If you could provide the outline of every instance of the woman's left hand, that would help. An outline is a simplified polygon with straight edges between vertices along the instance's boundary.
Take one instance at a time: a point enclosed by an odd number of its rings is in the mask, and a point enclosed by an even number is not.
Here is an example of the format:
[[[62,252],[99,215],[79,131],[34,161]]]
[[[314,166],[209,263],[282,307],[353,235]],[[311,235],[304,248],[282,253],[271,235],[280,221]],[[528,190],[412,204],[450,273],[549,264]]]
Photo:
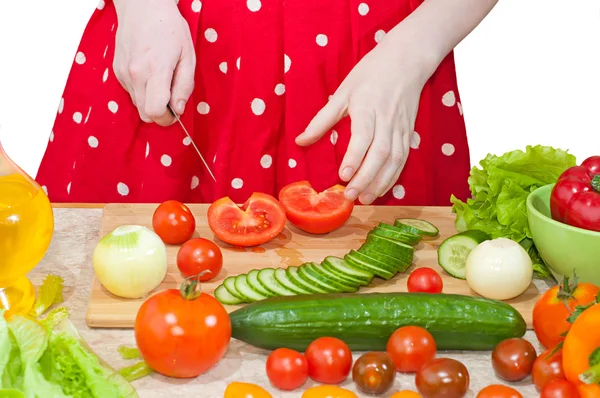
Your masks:
[[[383,41],[362,59],[347,76],[325,107],[320,110],[302,134],[297,137],[296,144],[303,146],[313,144],[321,138],[345,116],[351,116],[351,138],[339,171],[341,180],[348,182],[345,194],[348,200],[359,199],[362,204],[369,204],[389,191],[397,180],[406,162],[422,89],[430,75],[422,48],[413,43],[396,40],[388,40],[386,36]]]

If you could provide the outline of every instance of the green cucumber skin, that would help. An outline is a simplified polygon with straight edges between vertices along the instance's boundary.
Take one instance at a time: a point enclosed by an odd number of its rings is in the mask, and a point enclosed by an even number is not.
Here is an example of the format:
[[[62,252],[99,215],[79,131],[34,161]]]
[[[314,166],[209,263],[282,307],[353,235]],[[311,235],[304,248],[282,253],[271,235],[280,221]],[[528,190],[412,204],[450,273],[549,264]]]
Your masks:
[[[397,232],[388,228],[376,226],[373,230],[368,233],[368,235],[375,235],[388,238],[399,241],[399,242],[414,246],[419,242],[421,236],[414,237],[414,234],[407,234],[402,231]]]
[[[342,340],[354,351],[385,351],[388,339],[398,327],[414,325],[426,328],[434,337],[438,350],[493,350],[498,343],[509,338],[524,336],[527,328],[525,321],[518,311],[506,303],[483,298],[451,294],[409,293],[369,293],[365,294],[335,294],[281,297],[271,298],[250,304],[231,313],[232,337],[257,347],[271,350],[284,347],[303,352],[311,342],[320,337],[334,336]]]

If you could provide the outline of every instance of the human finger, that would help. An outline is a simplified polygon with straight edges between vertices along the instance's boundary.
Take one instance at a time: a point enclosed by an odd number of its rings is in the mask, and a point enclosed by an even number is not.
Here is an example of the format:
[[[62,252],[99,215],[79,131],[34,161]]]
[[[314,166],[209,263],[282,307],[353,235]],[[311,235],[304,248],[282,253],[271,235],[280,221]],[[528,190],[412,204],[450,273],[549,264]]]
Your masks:
[[[346,103],[347,102],[342,94],[335,94],[332,98],[315,116],[311,121],[303,133],[296,137],[296,143],[301,146],[307,146],[316,142],[321,138],[346,115],[347,108]]]
[[[175,120],[174,116],[167,107],[171,98],[171,90],[172,72],[167,68],[150,76],[147,82],[144,110],[150,119],[161,126],[170,126]]]
[[[174,71],[172,85],[170,102],[172,109],[180,115],[184,112],[186,104],[193,92],[194,88],[194,78],[196,63],[196,59],[193,47],[189,50],[184,51]]]

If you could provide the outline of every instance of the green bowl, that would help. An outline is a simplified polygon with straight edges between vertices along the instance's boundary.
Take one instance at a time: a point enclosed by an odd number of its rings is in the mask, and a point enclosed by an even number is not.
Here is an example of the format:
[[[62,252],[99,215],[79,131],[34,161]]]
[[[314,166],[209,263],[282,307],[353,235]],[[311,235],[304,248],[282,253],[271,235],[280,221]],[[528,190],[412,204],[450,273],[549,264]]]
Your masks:
[[[527,202],[528,220],[533,240],[542,258],[546,263],[557,280],[561,282],[564,276],[571,276],[575,270],[580,282],[588,282],[600,286],[600,233],[570,226],[551,219],[550,198],[554,183],[537,189],[528,196]]]

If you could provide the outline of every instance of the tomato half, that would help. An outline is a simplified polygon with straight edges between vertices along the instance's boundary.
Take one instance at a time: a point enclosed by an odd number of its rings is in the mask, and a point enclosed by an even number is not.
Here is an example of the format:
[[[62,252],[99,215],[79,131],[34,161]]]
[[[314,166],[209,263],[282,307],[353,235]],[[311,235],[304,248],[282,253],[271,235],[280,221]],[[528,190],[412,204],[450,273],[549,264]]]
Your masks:
[[[417,268],[412,272],[407,280],[407,290],[410,292],[439,293],[443,291],[443,281],[440,275],[432,268],[424,267],[422,268]]]
[[[346,199],[344,195],[344,187],[340,185],[335,185],[320,193],[314,190],[311,184],[307,181],[300,181],[286,186],[280,190],[279,199],[285,209],[288,220],[299,229],[312,234],[323,234],[331,232],[343,226],[349,218],[352,212],[355,203]]]
[[[238,206],[228,197],[221,198],[211,205],[208,210],[208,222],[211,229],[220,240],[234,246],[245,247],[257,246],[265,243],[273,239],[284,229],[286,221],[285,211],[282,205],[272,196],[262,193],[253,193],[250,197],[242,206]]]
[[[396,330],[390,337],[387,343],[386,351],[394,363],[396,370],[400,372],[416,372],[422,368],[424,364],[432,360],[435,356],[437,348],[434,338],[426,329],[416,326],[405,326]]]
[[[347,344],[337,338],[327,337],[322,337],[313,341],[307,348],[305,353],[308,363],[308,368],[309,376],[315,381],[325,384],[338,384],[345,380],[349,375],[352,365],[352,354]]]
[[[266,373],[272,385],[281,390],[294,390],[302,386],[308,380],[308,364],[305,356],[294,350],[284,348],[280,348],[275,350],[268,356],[266,364]]]
[[[196,238],[188,241],[182,245],[177,254],[177,266],[182,275],[186,278],[200,275],[199,280],[203,282],[211,280],[218,275],[222,268],[223,262],[223,258],[221,250],[215,243],[209,240],[201,238]]]
[[[153,228],[157,235],[162,239],[164,243],[175,245],[183,243],[191,238],[196,227],[195,219],[189,208],[184,204],[175,200],[169,200],[162,203],[158,206],[153,214],[152,223]]]

